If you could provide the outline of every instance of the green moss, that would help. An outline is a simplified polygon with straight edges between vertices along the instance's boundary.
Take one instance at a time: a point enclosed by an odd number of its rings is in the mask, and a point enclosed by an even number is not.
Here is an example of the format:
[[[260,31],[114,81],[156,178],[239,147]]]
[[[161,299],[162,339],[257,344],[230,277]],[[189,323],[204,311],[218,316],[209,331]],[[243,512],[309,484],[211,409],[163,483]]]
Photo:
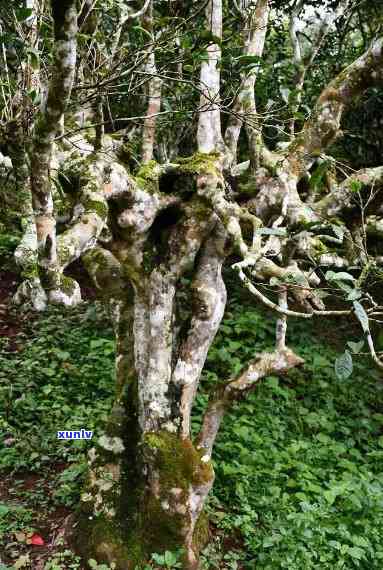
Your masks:
[[[194,532],[193,538],[193,542],[196,552],[199,552],[209,541],[209,519],[206,513],[202,512],[197,521]]]
[[[193,212],[197,219],[203,221],[207,219],[211,214],[211,209],[210,204],[206,201],[198,197],[194,197],[194,198],[191,202],[191,204],[193,208]]]
[[[36,265],[31,266],[23,270],[21,274],[22,278],[26,280],[31,280],[35,279],[39,277],[39,273],[38,266]]]
[[[145,435],[144,442],[148,449],[154,451],[154,465],[160,475],[160,484],[167,490],[173,487],[178,487],[187,490],[191,484],[197,485],[211,480],[213,474],[212,467],[210,462],[205,463],[201,461],[201,455],[195,448],[190,440],[186,439],[181,439],[177,435],[164,430],[164,431],[149,433]]]
[[[158,191],[158,187],[159,171],[157,161],[152,160],[147,163],[141,166],[136,175],[135,180],[139,187],[148,192],[154,193],[154,192]]]
[[[116,565],[117,569],[130,570],[135,568],[137,563],[141,562],[143,557],[142,549],[140,543],[131,538],[127,541],[125,540],[123,530],[120,524],[111,521],[102,516],[94,520],[89,520],[89,518],[83,515],[77,521],[76,532],[69,537],[71,543],[75,549],[84,559],[95,558],[100,562],[111,564],[113,561]]]
[[[187,174],[219,174],[216,166],[216,162],[219,157],[219,153],[200,153],[198,152],[193,155],[189,157],[185,158],[179,158],[177,161],[180,166],[180,172]]]
[[[116,515],[110,520],[102,510],[97,516],[88,509],[90,501],[83,505],[75,535],[72,541],[76,550],[84,556],[96,558],[100,562],[115,562],[117,570],[128,570],[142,566],[150,559],[151,553],[177,549],[185,545],[185,527],[189,522],[190,514],[188,510],[190,487],[212,481],[213,473],[210,462],[202,462],[200,454],[194,447],[190,440],[182,440],[177,435],[166,431],[152,432],[145,435],[139,447],[143,452],[139,463],[146,464],[148,470],[146,478],[130,472],[132,465],[137,465],[137,457],[132,457],[126,437],[127,427],[123,406],[115,406],[108,427],[108,433],[119,433],[123,430],[125,437],[124,442],[126,449],[120,460],[121,476],[112,489],[102,493],[106,508],[115,506]],[[194,537],[194,544],[197,553],[208,537],[208,521],[204,514],[197,522]],[[103,465],[108,459],[108,452],[100,448],[92,462],[92,468],[96,470],[97,479],[102,478]],[[95,495],[95,484],[87,491]],[[149,481],[157,481],[156,485],[148,484]],[[184,506],[184,512],[177,509]],[[135,447],[136,435],[132,443]],[[176,500],[177,510],[173,507]]]
[[[107,219],[108,213],[108,207],[106,203],[102,201],[96,200],[88,199],[83,202],[84,207],[86,211],[95,213],[103,220]]]
[[[67,295],[70,296],[74,293],[75,287],[75,281],[71,278],[64,275],[62,275],[60,281],[60,286],[61,290]]]

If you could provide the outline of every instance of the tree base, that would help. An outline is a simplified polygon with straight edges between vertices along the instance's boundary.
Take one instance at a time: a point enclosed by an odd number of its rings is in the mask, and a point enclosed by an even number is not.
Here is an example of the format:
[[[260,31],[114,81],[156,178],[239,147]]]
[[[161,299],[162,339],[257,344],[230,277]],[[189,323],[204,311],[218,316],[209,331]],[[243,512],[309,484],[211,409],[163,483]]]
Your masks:
[[[210,462],[202,461],[199,453],[189,440],[179,439],[176,435],[165,432],[146,434],[143,442],[141,460],[141,477],[133,478],[122,461],[118,470],[111,462],[95,467],[95,462],[91,465],[88,483],[82,498],[82,503],[79,511],[67,525],[67,538],[74,550],[86,561],[90,558],[109,564],[114,563],[117,570],[140,569],[150,558],[152,554],[183,549],[184,554],[183,568],[190,570],[195,570],[199,567],[198,556],[200,550],[208,541],[208,521],[202,510],[208,493],[213,483],[214,475]],[[112,482],[106,475],[117,472],[121,474]]]
[[[73,515],[67,521],[65,532],[66,539],[72,548],[86,563],[90,558],[94,559],[99,563],[115,564],[115,570],[138,570],[148,562],[153,552],[149,546],[147,532],[140,532],[136,530],[130,532],[103,518],[91,519],[83,513],[79,516]],[[183,558],[183,567],[188,570],[195,570],[199,569],[198,553],[209,541],[209,528],[207,515],[202,514],[199,519],[194,532],[193,541],[195,554],[194,559],[190,559],[186,552]],[[184,546],[177,541],[172,541],[168,534],[168,529],[162,529],[159,521],[155,541],[167,545],[167,547],[157,548],[156,552],[162,552],[166,550],[175,550]],[[156,520],[153,520],[152,529],[156,524]]]

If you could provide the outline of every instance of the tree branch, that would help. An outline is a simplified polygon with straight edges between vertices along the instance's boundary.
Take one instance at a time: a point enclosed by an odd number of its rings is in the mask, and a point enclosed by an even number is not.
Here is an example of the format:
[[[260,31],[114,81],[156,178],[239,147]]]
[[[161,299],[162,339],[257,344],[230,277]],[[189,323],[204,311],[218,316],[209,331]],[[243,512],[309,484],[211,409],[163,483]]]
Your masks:
[[[290,370],[303,364],[304,360],[289,349],[286,348],[272,353],[263,353],[259,355],[247,365],[245,369],[233,380],[218,389],[216,394],[210,400],[203,418],[202,427],[197,439],[198,448],[204,451],[206,460],[210,459],[215,441],[224,415],[232,404],[254,389],[262,378],[272,375],[284,375]]]
[[[335,217],[343,211],[355,205],[354,199],[358,192],[358,187],[361,191],[365,187],[373,187],[376,185],[383,185],[383,166],[380,167],[361,169],[347,178],[339,185],[334,188],[329,194],[313,205],[316,212],[325,217]]]
[[[290,163],[295,166],[295,171],[304,173],[314,157],[322,153],[340,135],[340,121],[345,107],[368,88],[383,80],[383,38],[379,38],[373,42],[369,49],[359,58],[348,67],[322,91],[312,114],[302,130],[288,148],[287,158]]]
[[[150,45],[148,57],[145,68],[145,72],[150,76],[147,87],[148,91],[148,104],[146,117],[143,124],[142,143],[142,161],[144,165],[153,159],[154,144],[155,140],[156,114],[160,112],[161,104],[161,96],[162,80],[157,74],[157,69],[155,59],[155,45],[154,42]],[[146,30],[153,35],[153,2],[151,2],[148,10],[143,19],[143,25]]]
[[[183,437],[190,438],[190,419],[192,407],[197,389],[200,376],[208,351],[215,336],[223,316],[226,302],[226,288],[221,274],[222,264],[225,257],[225,249],[226,233],[219,221],[214,232],[203,247],[197,270],[191,286],[193,294],[193,305],[191,325],[187,337],[182,345],[172,377],[172,383],[177,391],[181,392],[179,404],[179,413],[181,421],[181,433]]]
[[[221,128],[219,101],[220,85],[220,75],[219,64],[221,56],[221,49],[219,44],[211,42],[207,48],[207,60],[202,61],[200,74],[201,92],[197,136],[198,152],[208,153],[217,152],[223,146]],[[214,36],[220,40],[222,37],[222,0],[209,0],[206,9],[206,28]]]
[[[225,143],[230,153],[230,159],[235,166],[238,141],[243,122],[246,121],[250,150],[251,162],[257,162],[259,130],[257,126],[255,97],[254,92],[255,83],[258,73],[259,65],[254,64],[250,72],[241,74],[241,83],[232,112],[229,118],[225,133]],[[243,56],[256,56],[261,58],[264,47],[269,14],[269,4],[268,0],[258,0],[256,7],[245,10],[242,34],[244,38]]]

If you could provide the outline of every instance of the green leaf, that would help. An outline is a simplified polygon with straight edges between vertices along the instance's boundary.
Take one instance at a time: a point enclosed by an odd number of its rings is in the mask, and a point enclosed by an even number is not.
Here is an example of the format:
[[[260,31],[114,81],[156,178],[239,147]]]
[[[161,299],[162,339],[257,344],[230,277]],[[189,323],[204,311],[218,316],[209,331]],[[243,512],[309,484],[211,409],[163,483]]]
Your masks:
[[[35,49],[30,47],[27,49],[27,53],[29,57],[31,67],[35,70],[39,68],[39,51]]]
[[[90,342],[90,348],[93,349],[98,348],[104,345],[106,341],[105,339],[95,339]]]
[[[204,43],[221,45],[222,40],[221,39],[221,38],[213,34],[211,31],[205,30],[200,33],[200,37],[203,41]]]
[[[359,354],[362,349],[364,345],[364,340],[357,342],[355,342],[351,341],[347,342],[347,344],[354,354]]]
[[[282,98],[285,103],[288,103],[290,94],[291,92],[289,88],[285,87],[280,87],[280,91]]]
[[[359,289],[353,289],[348,295],[346,298],[346,300],[351,301],[355,301],[361,298],[362,294],[361,290]]]
[[[287,231],[286,228],[261,228],[254,232],[258,235],[264,235],[268,236],[270,235],[283,237],[287,235]]]
[[[269,387],[273,389],[277,389],[279,386],[279,379],[276,377],[275,377],[272,376],[267,379],[266,383]]]
[[[332,490],[328,490],[324,491],[323,495],[329,505],[331,505],[333,504],[335,500],[337,495],[336,491]]]
[[[355,314],[359,321],[361,325],[363,330],[365,333],[369,332],[369,319],[367,314],[363,306],[358,301],[354,301],[353,303],[354,309]]]
[[[334,233],[337,238],[342,241],[344,237],[344,231],[345,231],[343,227],[335,225],[333,225],[331,226]]]
[[[165,559],[163,555],[155,553],[153,553],[152,556],[153,561],[162,566],[165,564]]]
[[[16,10],[15,13],[17,21],[20,22],[24,21],[33,15],[33,11],[31,8],[27,8],[23,7]]]
[[[356,193],[360,191],[363,187],[363,183],[359,180],[351,180],[349,183],[349,188],[351,191],[352,192]]]
[[[258,56],[254,55],[242,55],[235,59],[242,65],[256,65],[262,62],[262,58]]]
[[[58,359],[65,361],[69,359],[70,359],[70,353],[66,351],[63,351],[59,349],[55,349],[54,352]]]
[[[0,518],[6,515],[10,512],[10,508],[7,506],[3,504],[0,504]]]
[[[309,183],[310,188],[317,188],[321,186],[321,183],[325,174],[328,169],[329,165],[327,161],[323,161],[316,169],[310,178]]]
[[[165,551],[164,556],[164,560],[167,565],[170,566],[174,565],[177,561],[177,558],[175,554],[174,553],[169,551]]]
[[[132,29],[133,30],[139,31],[146,35],[149,39],[152,39],[152,36],[150,32],[144,28],[140,26],[133,26]]]
[[[349,351],[346,350],[345,353],[338,357],[335,362],[335,371],[337,378],[341,380],[345,380],[350,377],[353,371],[353,364],[352,357]]]
[[[349,548],[348,552],[351,557],[356,559],[359,560],[363,559],[365,554],[363,549],[356,546]]]
[[[56,373],[56,371],[52,368],[47,368],[43,367],[45,368],[41,368],[41,372],[47,376],[51,377],[55,375]]]
[[[355,278],[350,274],[346,272],[339,272],[327,271],[325,276],[326,280],[331,281],[355,281]]]

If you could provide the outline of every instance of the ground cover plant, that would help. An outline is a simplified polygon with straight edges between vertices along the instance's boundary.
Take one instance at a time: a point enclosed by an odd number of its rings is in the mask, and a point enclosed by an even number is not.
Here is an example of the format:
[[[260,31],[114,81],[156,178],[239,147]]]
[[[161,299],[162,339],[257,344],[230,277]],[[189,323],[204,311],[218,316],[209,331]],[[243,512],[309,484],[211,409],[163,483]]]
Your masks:
[[[246,401],[239,402],[227,417],[217,443],[215,490],[209,504],[212,540],[201,558],[206,568],[322,569],[345,568],[381,568],[383,557],[381,537],[383,533],[383,386],[379,373],[372,369],[365,356],[356,358],[353,375],[343,381],[336,377],[334,364],[343,348],[338,336],[336,347],[331,348],[318,322],[311,326],[296,324],[290,331],[291,346],[306,359],[305,367],[283,380],[271,375]],[[79,501],[90,442],[84,440],[63,442],[56,439],[57,427],[71,429],[86,427],[101,436],[114,395],[114,349],[113,332],[100,305],[86,304],[70,313],[53,308],[40,317],[27,318],[16,340],[3,337],[0,364],[1,449],[0,460],[2,483],[0,490],[0,555],[4,568],[11,568],[20,558],[25,568],[51,570],[83,567],[78,558],[64,542],[62,528],[66,518]],[[209,353],[192,428],[197,431],[210,385],[229,373],[235,373],[257,351],[269,348],[273,342],[274,319],[271,315],[257,312],[246,300],[234,298],[226,312],[221,330]],[[34,532],[43,537],[46,546],[33,546],[26,541]],[[165,559],[156,554],[149,568],[166,567]],[[177,553],[168,553],[169,567],[177,567]],[[12,388],[7,380],[13,377]]]

